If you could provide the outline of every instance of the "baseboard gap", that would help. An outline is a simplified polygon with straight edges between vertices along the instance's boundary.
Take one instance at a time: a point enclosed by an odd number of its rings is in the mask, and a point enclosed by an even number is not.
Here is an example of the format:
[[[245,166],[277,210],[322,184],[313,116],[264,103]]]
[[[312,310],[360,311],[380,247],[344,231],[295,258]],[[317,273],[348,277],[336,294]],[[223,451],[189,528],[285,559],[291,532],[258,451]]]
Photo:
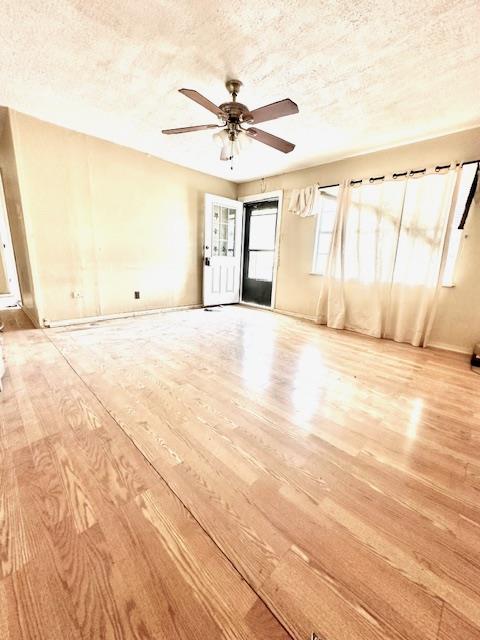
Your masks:
[[[61,320],[52,320],[44,319],[43,324],[45,328],[53,328],[83,324],[89,324],[111,320],[164,313],[200,308],[204,305],[198,304],[191,305],[188,305],[172,307],[167,307],[125,312],[119,313],[85,317]]]

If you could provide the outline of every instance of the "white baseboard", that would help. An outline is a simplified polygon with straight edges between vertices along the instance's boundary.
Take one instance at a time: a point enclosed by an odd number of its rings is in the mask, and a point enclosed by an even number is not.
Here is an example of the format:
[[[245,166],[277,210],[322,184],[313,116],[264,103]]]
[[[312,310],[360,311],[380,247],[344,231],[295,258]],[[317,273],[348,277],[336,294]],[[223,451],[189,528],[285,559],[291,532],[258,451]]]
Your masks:
[[[435,343],[429,343],[427,347],[435,348],[447,351],[463,354],[471,355],[473,351],[473,344],[471,349],[464,347],[462,347],[445,343],[433,342]],[[316,322],[316,317],[307,315],[280,309],[273,309],[273,311],[280,314]]]
[[[308,320],[314,322],[316,322],[316,317],[303,314],[295,312],[284,310],[277,308],[272,309],[272,312],[273,311],[280,314],[297,318]]]
[[[43,322],[44,327],[49,328],[53,328],[67,326],[100,322],[109,320],[133,317],[185,310],[202,308],[202,304],[197,304],[195,305],[188,305],[175,307],[161,308],[120,313],[71,319],[51,321],[44,319]]]
[[[439,349],[453,352],[458,353],[471,355],[473,352],[473,344],[471,349],[454,345],[446,344],[447,343],[431,342],[433,343],[428,343],[427,348],[435,348]]]
[[[30,310],[23,306],[21,306],[21,309],[30,320],[35,328],[41,328],[41,324],[40,324],[36,310]]]

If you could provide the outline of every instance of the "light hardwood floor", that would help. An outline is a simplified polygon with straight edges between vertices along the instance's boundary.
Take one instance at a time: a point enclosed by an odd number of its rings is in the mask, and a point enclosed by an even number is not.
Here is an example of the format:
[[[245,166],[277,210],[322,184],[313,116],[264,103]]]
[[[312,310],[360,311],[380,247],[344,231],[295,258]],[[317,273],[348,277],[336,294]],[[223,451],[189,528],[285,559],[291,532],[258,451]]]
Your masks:
[[[0,639],[55,639],[100,638],[309,640],[312,630],[328,640],[480,640],[480,376],[470,372],[466,357],[338,332],[267,312],[232,306],[215,312],[186,311],[45,331],[32,330],[21,313],[1,314],[7,325],[4,340],[8,369],[2,396],[0,508]]]

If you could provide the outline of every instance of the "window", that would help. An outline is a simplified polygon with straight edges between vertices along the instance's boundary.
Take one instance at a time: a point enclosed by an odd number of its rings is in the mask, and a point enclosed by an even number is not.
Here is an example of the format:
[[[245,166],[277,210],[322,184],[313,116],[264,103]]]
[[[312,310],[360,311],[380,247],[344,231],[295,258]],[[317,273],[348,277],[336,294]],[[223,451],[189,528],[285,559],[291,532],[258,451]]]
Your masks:
[[[456,205],[451,227],[446,259],[442,281],[442,285],[446,287],[453,287],[455,284],[455,270],[461,246],[464,230],[458,228],[464,212],[468,196],[478,167],[478,163],[472,163],[462,167]]]
[[[319,275],[325,275],[331,245],[337,210],[339,187],[329,187],[321,190],[316,205],[317,209],[316,222],[315,239],[313,256],[312,273]]]

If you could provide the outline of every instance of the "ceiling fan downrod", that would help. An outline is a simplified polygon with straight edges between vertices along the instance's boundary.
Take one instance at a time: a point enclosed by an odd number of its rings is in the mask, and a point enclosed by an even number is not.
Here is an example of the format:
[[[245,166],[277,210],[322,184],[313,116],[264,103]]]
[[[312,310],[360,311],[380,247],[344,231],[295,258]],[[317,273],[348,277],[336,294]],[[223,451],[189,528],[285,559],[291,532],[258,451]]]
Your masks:
[[[239,92],[242,85],[242,82],[238,80],[232,79],[231,80],[227,80],[225,84],[226,87],[228,92],[232,95],[232,101],[235,102]]]

